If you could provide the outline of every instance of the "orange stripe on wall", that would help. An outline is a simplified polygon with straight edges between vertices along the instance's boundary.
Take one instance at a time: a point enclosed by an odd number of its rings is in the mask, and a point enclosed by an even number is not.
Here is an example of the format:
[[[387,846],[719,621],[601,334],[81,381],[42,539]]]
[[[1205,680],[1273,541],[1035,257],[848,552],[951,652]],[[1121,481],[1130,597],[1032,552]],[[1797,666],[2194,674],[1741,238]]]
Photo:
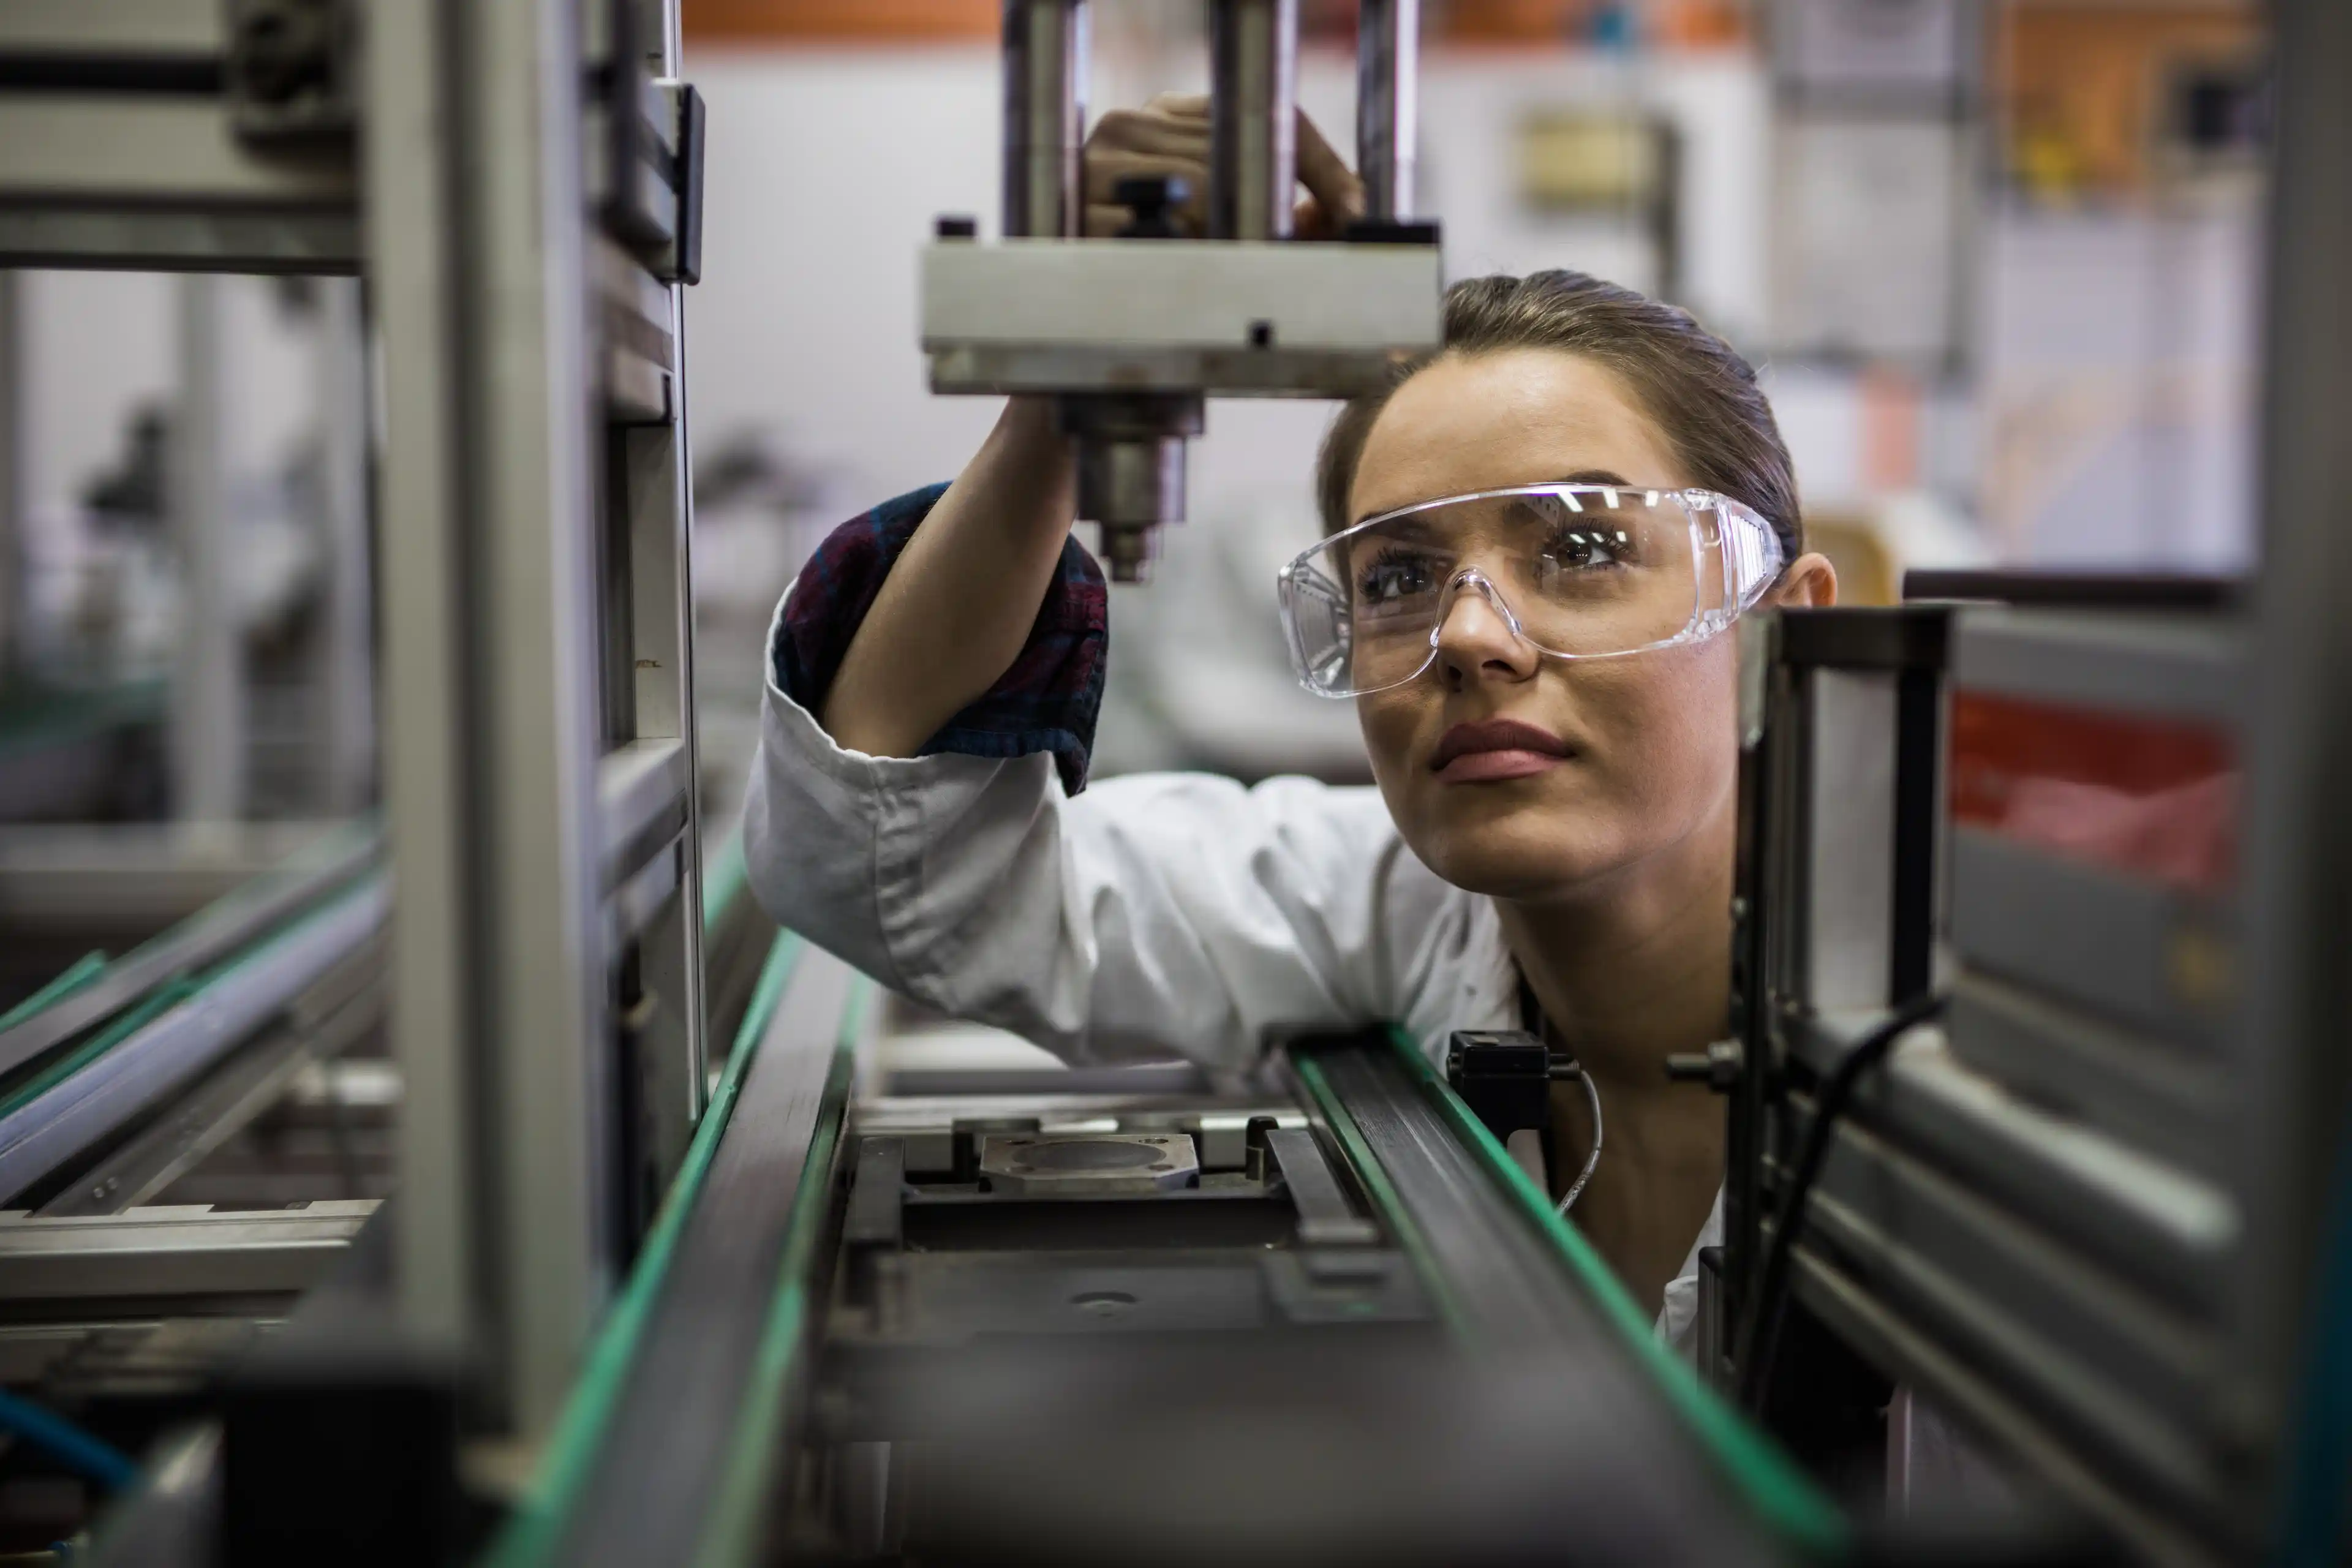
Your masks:
[[[1001,31],[999,0],[683,0],[682,21],[686,37],[699,42],[737,42],[834,40],[902,41],[995,39]]]

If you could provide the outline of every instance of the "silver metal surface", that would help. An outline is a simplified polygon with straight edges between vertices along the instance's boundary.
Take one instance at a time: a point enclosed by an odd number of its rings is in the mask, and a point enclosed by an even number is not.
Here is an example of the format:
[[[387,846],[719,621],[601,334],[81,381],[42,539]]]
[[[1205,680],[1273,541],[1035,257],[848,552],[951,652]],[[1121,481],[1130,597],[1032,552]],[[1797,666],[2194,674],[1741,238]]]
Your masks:
[[[982,1137],[977,1164],[982,1181],[989,1190],[1014,1196],[1054,1198],[1123,1197],[1181,1188],[1196,1184],[1201,1171],[1192,1138],[1181,1132],[988,1133]]]
[[[183,588],[178,618],[178,644],[170,671],[171,811],[183,821],[236,821],[244,816],[247,745],[244,636],[232,581],[232,562],[236,552],[227,491],[226,380],[223,289],[217,279],[198,274],[178,282],[179,340],[178,394],[170,446],[169,510]]]
[[[1099,395],[1061,399],[1056,407],[1058,426],[1076,441],[1077,516],[1100,525],[1101,555],[1114,582],[1135,583],[1147,581],[1157,549],[1156,530],[1184,519],[1186,440],[1202,430],[1202,406],[1199,397],[1122,395]]]
[[[320,685],[312,781],[319,807],[331,812],[362,811],[375,799],[376,732],[373,605],[369,507],[370,492],[368,359],[361,287],[357,282],[335,281],[318,284],[319,310],[316,363],[319,378],[322,518],[327,574],[319,638]]]
[[[589,228],[578,8],[558,0],[499,6],[394,7],[371,14],[366,149],[371,289],[383,354],[383,535],[404,541],[383,566],[386,795],[400,881],[394,1042],[406,1076],[398,1245],[404,1321],[414,1334],[475,1357],[490,1425],[524,1438],[543,1430],[564,1397],[644,1193],[667,1180],[702,1103],[699,851],[696,807],[681,297]],[[676,7],[665,4],[651,76],[675,73]],[[618,921],[600,907],[612,874],[625,878]],[[651,1114],[651,1138],[623,1123],[629,1106]],[[608,805],[600,778],[653,815]],[[627,580],[598,581],[600,551]]]
[[[1375,1223],[1353,1212],[1335,1173],[1311,1131],[1275,1129],[1265,1134],[1266,1148],[1279,1168],[1298,1218],[1298,1241],[1309,1247],[1360,1247],[1375,1245],[1381,1238]]]
[[[1086,0],[1004,0],[1003,42],[1003,100],[1002,232],[1005,237],[1076,237],[1083,231],[1086,201],[1082,171],[1087,58],[1087,7]]]
[[[0,1301],[297,1294],[318,1282],[378,1207],[375,1200],[334,1200],[294,1210],[223,1211],[191,1205],[155,1206],[106,1215],[47,1218],[0,1213]]]
[[[931,355],[931,390],[944,394],[1188,393],[1205,387],[1215,396],[1278,398],[1334,399],[1378,389],[1389,380],[1388,357],[1348,350],[1286,350],[1155,348],[1131,353],[1108,353],[1086,347],[992,345],[946,349]]]
[[[1208,197],[1209,235],[1216,240],[1276,240],[1288,238],[1293,230],[1296,176],[1296,60],[1297,32],[1297,0],[1210,0],[1212,148]]]
[[[635,862],[624,857],[633,847],[646,851],[649,834],[665,842],[681,826],[690,778],[685,742],[674,737],[638,740],[607,753],[599,764],[600,821],[604,847],[603,865],[608,881],[635,868]]]
[[[200,57],[217,54],[226,45],[225,6],[181,0],[12,0],[0,9],[0,50],[25,55],[126,52],[160,56]]]
[[[1240,244],[1212,241],[1015,241],[996,245],[950,242],[926,247],[921,260],[922,346],[932,354],[969,348],[1088,350],[1132,378],[1150,377],[1152,362],[1164,351],[1225,351],[1239,358],[1296,351],[1343,352],[1351,356],[1348,382],[1302,384],[1299,391],[1332,395],[1351,390],[1367,372],[1384,372],[1391,359],[1436,348],[1440,334],[1441,258],[1436,247],[1424,246]],[[1196,382],[1189,390],[1217,394],[1225,382]],[[1263,381],[1243,381],[1240,390],[1260,391]]]
[[[22,282],[14,271],[0,270],[0,685],[7,682],[15,668],[25,623],[25,552],[29,498],[27,447],[29,405],[25,383],[26,361]]]
[[[1418,129],[1417,100],[1420,0],[1360,0],[1358,24],[1357,171],[1364,188],[1367,219],[1396,221],[1412,217],[1415,213]]]
[[[2313,1244],[2329,1224],[2326,1195],[2340,1166],[2352,1064],[2344,1021],[2352,1016],[2352,913],[2344,893],[2352,883],[2352,627],[2338,590],[2352,564],[2352,446],[2318,410],[2343,406],[2352,372],[2352,318],[2340,309],[2343,279],[2352,275],[2352,8],[2326,0],[2286,0],[2271,10],[2276,118],[2267,258],[2260,569],[2251,634],[2251,765],[2240,815],[2245,827],[2243,885],[2248,930],[2238,1032],[2253,1046],[2232,1078],[2243,1109],[2231,1157],[2249,1220],[2228,1384],[2247,1430],[2259,1433],[2298,1404],[2298,1362],[2309,1342]]]
[[[15,268],[169,271],[191,270],[260,274],[356,274],[362,251],[356,221],[349,212],[183,211],[133,207],[115,211],[0,207],[0,265]]]
[[[236,137],[222,102],[207,97],[73,92],[0,92],[0,195],[12,206],[48,198],[85,205],[136,201],[180,205],[349,212],[356,198],[350,158],[319,152],[258,153]]]

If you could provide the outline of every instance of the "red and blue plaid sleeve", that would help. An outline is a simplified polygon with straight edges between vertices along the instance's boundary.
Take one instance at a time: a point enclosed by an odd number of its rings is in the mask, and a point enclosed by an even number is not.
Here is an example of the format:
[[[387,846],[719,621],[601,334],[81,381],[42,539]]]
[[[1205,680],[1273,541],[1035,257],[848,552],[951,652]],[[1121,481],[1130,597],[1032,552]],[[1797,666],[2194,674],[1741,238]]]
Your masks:
[[[1085,785],[1105,679],[1108,597],[1104,577],[1074,537],[1066,542],[1057,570],[1023,648],[1011,667],[986,693],[952,717],[921,749],[922,754],[950,753],[998,757],[1052,752],[1066,792],[1075,796]],[[887,501],[835,530],[803,566],[778,624],[770,660],[778,687],[809,711],[816,711],[879,587],[912,533],[946,489],[942,483]]]

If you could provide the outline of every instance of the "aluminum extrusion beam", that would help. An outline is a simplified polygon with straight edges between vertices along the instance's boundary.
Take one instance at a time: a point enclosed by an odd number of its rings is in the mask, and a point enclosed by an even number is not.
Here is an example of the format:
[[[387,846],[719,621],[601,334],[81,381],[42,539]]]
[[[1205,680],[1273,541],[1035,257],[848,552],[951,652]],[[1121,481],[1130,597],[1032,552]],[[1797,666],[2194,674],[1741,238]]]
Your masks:
[[[52,1218],[0,1215],[0,1301],[74,1300],[299,1294],[321,1279],[378,1206],[374,1199],[317,1202],[301,1210],[219,1211],[188,1205],[149,1207],[110,1215]]]

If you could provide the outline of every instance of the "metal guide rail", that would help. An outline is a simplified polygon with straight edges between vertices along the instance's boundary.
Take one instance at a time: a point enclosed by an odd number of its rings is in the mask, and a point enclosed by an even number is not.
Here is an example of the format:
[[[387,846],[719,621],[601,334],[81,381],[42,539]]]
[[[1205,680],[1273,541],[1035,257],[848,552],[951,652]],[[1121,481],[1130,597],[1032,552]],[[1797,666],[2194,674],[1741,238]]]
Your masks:
[[[376,829],[362,823],[320,838],[278,870],[237,889],[118,959],[93,953],[0,1019],[0,1202],[47,1215],[111,1213],[147,1200],[274,1098],[304,1063],[333,1058],[383,1019],[381,934],[388,900]],[[152,1119],[176,1098],[184,1101],[173,1115]]]
[[[835,960],[780,939],[693,1152],[526,1495],[488,1557],[494,1563],[903,1560],[1198,1561],[1203,1553],[1353,1562],[1514,1561],[1570,1542],[1591,1560],[1749,1562],[1836,1555],[1845,1536],[1837,1512],[1665,1352],[1612,1278],[1408,1045],[1386,1032],[1295,1043],[1286,1081],[1241,1099],[1202,1093],[1109,1092],[1095,1071],[1081,1092],[852,1096],[859,986]]]

